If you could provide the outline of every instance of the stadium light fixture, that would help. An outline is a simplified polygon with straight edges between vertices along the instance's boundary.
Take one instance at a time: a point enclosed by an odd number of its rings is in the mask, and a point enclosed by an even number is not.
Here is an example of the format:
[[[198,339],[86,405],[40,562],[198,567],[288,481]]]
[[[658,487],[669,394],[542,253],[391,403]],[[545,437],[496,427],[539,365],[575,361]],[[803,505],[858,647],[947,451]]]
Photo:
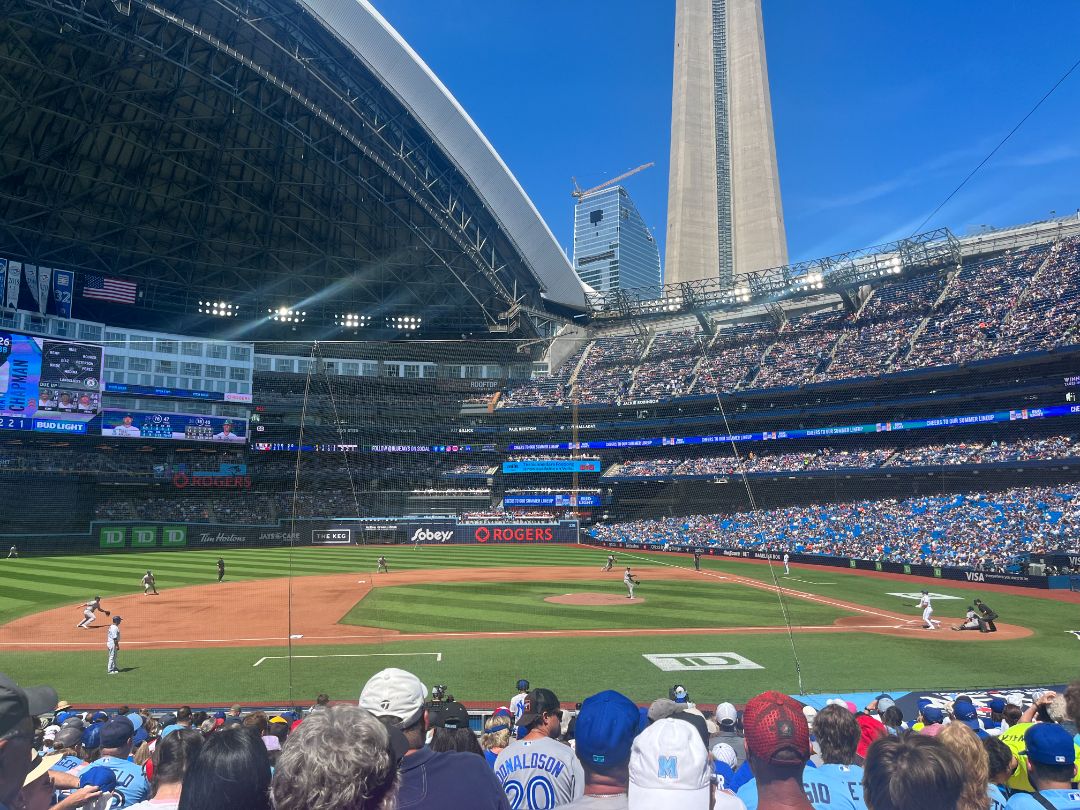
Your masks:
[[[198,313],[218,317],[237,317],[239,308],[238,305],[222,301],[207,301],[199,300]]]
[[[388,328],[405,331],[414,331],[419,328],[423,319],[419,316],[386,316],[385,323]]]
[[[371,316],[367,315],[349,314],[340,314],[335,316],[335,325],[343,328],[352,329],[362,328],[368,326],[371,321]]]
[[[285,306],[275,308],[267,309],[270,320],[283,323],[303,323],[306,319],[306,311],[295,310]]]

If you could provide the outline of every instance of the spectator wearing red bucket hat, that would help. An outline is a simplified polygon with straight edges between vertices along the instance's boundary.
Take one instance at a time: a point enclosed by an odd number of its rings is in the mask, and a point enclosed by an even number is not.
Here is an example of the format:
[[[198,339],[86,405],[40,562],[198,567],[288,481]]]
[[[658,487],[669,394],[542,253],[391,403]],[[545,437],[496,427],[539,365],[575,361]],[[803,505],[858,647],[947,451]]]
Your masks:
[[[741,799],[754,786],[757,796],[756,806],[762,809],[809,810],[813,807],[806,795],[803,783],[803,772],[811,753],[808,725],[800,703],[783,694],[773,690],[757,696],[747,703],[743,715],[748,762],[755,778],[738,792]]]

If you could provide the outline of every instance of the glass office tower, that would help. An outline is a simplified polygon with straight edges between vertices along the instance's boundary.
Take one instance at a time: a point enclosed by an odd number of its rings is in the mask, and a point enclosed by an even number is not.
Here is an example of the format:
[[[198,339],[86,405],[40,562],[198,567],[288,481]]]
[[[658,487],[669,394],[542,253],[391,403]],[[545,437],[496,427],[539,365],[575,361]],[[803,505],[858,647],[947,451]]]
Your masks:
[[[661,285],[660,257],[656,241],[625,189],[620,186],[612,186],[581,197],[575,206],[574,249],[574,268],[581,280],[598,292]]]

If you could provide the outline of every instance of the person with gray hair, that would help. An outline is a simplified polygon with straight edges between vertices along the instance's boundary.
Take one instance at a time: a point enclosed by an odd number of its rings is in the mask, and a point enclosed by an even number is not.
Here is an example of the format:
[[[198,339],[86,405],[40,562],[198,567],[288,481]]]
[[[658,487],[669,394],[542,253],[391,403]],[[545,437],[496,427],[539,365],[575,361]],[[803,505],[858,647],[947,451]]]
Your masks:
[[[366,709],[351,705],[326,706],[309,715],[290,736],[282,749],[271,785],[272,806],[277,810],[393,810],[397,807],[398,757],[392,750],[390,731]]]

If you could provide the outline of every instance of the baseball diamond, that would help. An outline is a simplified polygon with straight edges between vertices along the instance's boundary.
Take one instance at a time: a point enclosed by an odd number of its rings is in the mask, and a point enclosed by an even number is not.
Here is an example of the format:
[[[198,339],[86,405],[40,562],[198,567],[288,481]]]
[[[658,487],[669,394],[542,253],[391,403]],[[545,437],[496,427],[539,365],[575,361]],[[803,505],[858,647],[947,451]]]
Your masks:
[[[583,690],[598,678],[625,680],[627,693],[644,700],[664,683],[662,673],[646,663],[645,654],[709,648],[709,639],[764,666],[764,674],[731,673],[730,693],[749,696],[762,680],[794,688],[781,597],[809,687],[856,690],[927,682],[921,656],[933,653],[935,685],[945,686],[967,676],[972,643],[1025,651],[1024,657],[985,666],[995,684],[1067,678],[1074,650],[1057,639],[1069,622],[1060,600],[1007,588],[935,581],[934,590],[963,597],[992,593],[994,606],[1007,620],[996,635],[921,632],[919,610],[895,595],[896,577],[832,571],[827,585],[775,586],[773,565],[702,558],[702,571],[694,571],[692,555],[628,554],[642,578],[640,606],[621,596],[604,605],[560,604],[559,596],[578,591],[617,595],[624,591],[619,576],[597,571],[607,552],[586,546],[435,546],[395,555],[378,548],[289,548],[228,551],[230,581],[216,583],[213,552],[179,552],[151,555],[161,596],[144,599],[137,575],[151,556],[21,559],[0,571],[4,592],[0,645],[10,672],[22,673],[49,662],[66,694],[81,696],[112,688],[93,666],[78,676],[62,674],[101,648],[104,619],[85,631],[71,627],[72,600],[88,576],[101,587],[103,603],[124,616],[124,663],[137,677],[124,679],[125,694],[202,696],[208,699],[285,699],[305,690],[348,692],[380,659],[322,658],[344,648],[399,654],[435,644],[443,659],[415,663],[434,681],[454,681],[458,699],[498,701],[502,690],[483,686],[515,671],[514,660],[530,659],[530,672],[558,671]],[[545,661],[541,651],[557,640],[563,656],[580,647],[572,673]],[[256,659],[289,655],[291,649],[310,657],[293,660],[291,690],[274,659],[255,669]],[[178,661],[196,662],[207,675],[194,682],[174,665]],[[394,559],[391,573],[370,577],[379,555]],[[961,613],[945,604],[945,622]]]

